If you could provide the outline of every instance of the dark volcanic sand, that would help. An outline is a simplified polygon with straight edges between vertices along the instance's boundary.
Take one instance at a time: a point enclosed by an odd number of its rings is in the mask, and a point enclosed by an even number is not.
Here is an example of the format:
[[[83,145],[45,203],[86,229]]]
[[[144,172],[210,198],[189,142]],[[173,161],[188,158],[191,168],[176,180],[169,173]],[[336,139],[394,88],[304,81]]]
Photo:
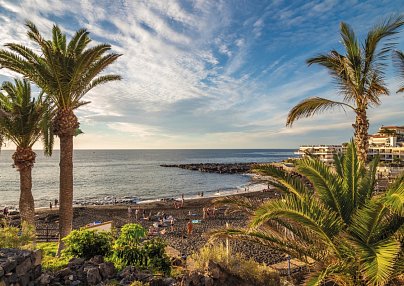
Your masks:
[[[142,224],[147,229],[154,221],[135,220],[135,208],[145,209],[147,217],[151,210],[153,216],[159,212],[163,212],[168,215],[172,215],[175,219],[174,228],[174,232],[171,232],[170,226],[166,227],[166,235],[159,235],[166,240],[167,244],[173,247],[182,253],[188,255],[202,247],[207,242],[208,238],[206,234],[211,230],[225,227],[227,221],[231,227],[242,227],[247,225],[247,217],[243,214],[238,213],[236,214],[224,215],[224,207],[219,209],[216,216],[204,220],[199,224],[194,224],[192,236],[187,237],[186,232],[186,225],[189,219],[198,220],[202,220],[202,207],[212,207],[212,198],[199,198],[201,199],[185,200],[184,208],[175,209],[172,202],[166,202],[162,201],[145,204],[132,205],[132,218],[128,219],[128,205],[74,207],[74,211],[73,228],[79,228],[97,220],[103,222],[112,220],[115,227],[120,227],[129,222],[134,222]],[[241,252],[247,256],[255,259],[256,261],[271,264],[286,260],[285,256],[275,250],[249,242],[231,240],[232,251]],[[58,210],[41,209],[37,211],[37,228],[45,228],[45,218],[48,217],[49,222],[49,227],[57,228],[57,224]],[[242,194],[244,196],[259,199],[257,200],[272,198],[275,194],[272,192],[255,192]],[[196,215],[189,216],[189,212]],[[139,218],[142,212],[140,210]]]

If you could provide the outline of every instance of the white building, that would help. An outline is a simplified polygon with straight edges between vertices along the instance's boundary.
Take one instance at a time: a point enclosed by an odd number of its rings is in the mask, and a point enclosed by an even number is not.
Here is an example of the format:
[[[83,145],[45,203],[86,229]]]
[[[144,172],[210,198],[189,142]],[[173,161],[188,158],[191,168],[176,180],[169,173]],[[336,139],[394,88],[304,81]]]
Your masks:
[[[369,135],[369,146],[368,157],[370,161],[373,158],[378,155],[381,162],[404,164],[404,126],[382,126],[377,134]],[[302,145],[295,154],[302,156],[302,157],[309,154],[318,158],[322,161],[328,164],[332,164],[334,154],[343,152],[343,145]]]
[[[342,145],[304,145],[299,148],[299,150],[294,153],[303,157],[309,155],[319,158],[322,161],[326,163],[331,164],[333,163],[333,158],[334,154],[336,154],[341,153],[343,148]]]

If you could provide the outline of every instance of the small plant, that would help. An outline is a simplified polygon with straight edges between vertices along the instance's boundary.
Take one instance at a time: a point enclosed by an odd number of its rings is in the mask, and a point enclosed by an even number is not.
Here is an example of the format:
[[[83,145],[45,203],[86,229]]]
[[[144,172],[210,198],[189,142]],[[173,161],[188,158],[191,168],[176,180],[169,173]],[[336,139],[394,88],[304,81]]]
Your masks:
[[[166,255],[165,250],[166,245],[161,239],[157,238],[156,239],[148,240],[143,243],[144,254],[146,261],[146,266],[163,272],[164,274],[169,275],[171,271],[171,265],[169,257]]]
[[[17,227],[9,226],[6,222],[3,222],[4,227],[0,228],[0,248],[10,248],[29,249],[33,247],[33,243],[35,239],[35,232],[33,228],[28,224],[24,222],[21,229]]]
[[[114,247],[114,255],[118,261],[125,266],[130,265],[143,265],[144,255],[142,247],[140,245],[141,239],[145,237],[146,231],[141,225],[135,224],[127,224],[122,227],[121,232],[118,238],[115,242]]]
[[[114,256],[116,265],[123,267],[130,265],[136,266],[140,268],[147,268],[169,274],[171,270],[171,266],[169,258],[165,253],[165,243],[159,239],[155,239],[143,241],[142,240],[146,235],[146,230],[141,226],[137,224],[127,224],[121,228],[121,234],[115,242],[113,249],[114,249]]]
[[[135,281],[131,283],[130,286],[150,286],[150,283],[148,282]]]
[[[232,253],[230,250],[228,254],[226,247],[222,244],[214,244],[216,245],[203,246],[198,252],[191,255],[191,258],[194,263],[195,270],[204,271],[210,261],[217,263],[228,270],[231,273],[249,282],[253,285],[279,285],[279,275],[271,268],[264,264],[260,264],[252,259],[247,259],[240,253]]]
[[[62,269],[66,267],[71,257],[67,256],[63,256],[59,257],[56,256],[57,253],[58,243],[54,242],[46,242],[42,243],[38,243],[35,248],[42,250],[42,268],[45,270],[49,270],[54,271]]]
[[[97,255],[108,256],[111,251],[113,238],[110,232],[99,232],[91,230],[83,229],[78,230],[73,230],[68,236],[63,239],[67,247],[63,251],[63,255],[77,257],[88,259],[92,257]]]

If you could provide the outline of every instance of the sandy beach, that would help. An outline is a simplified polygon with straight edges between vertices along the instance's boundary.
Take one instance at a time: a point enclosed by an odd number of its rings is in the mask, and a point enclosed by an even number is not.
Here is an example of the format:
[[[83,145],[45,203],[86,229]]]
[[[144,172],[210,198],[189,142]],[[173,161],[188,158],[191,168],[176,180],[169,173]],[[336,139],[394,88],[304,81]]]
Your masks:
[[[212,203],[213,197],[187,199],[185,196],[184,206],[181,208],[174,208],[173,201],[168,200],[164,201],[158,201],[134,205],[131,205],[132,211],[131,218],[128,214],[128,205],[117,205],[95,206],[75,207],[74,211],[73,228],[79,228],[95,221],[113,221],[113,225],[118,228],[129,222],[139,223],[148,229],[152,224],[157,222],[156,216],[159,212],[175,218],[173,230],[168,222],[166,227],[160,227],[159,230],[164,230],[165,234],[159,234],[167,243],[185,255],[189,255],[204,245],[208,239],[207,233],[213,229],[224,228],[227,222],[230,226],[237,227],[247,226],[248,218],[243,214],[225,214],[225,207],[219,208],[214,216],[203,219],[203,208],[213,207]],[[262,247],[249,242],[237,241],[231,241],[231,247],[235,251],[244,253],[247,257],[251,257],[260,262],[271,264],[285,260],[284,256],[274,250]],[[53,228],[57,229],[58,213],[58,209],[37,209],[37,228]],[[234,194],[236,196],[244,196],[256,199],[259,201],[269,199],[276,195],[273,191],[268,192],[257,191]],[[193,233],[188,236],[186,230],[187,223],[190,219],[199,222],[193,224]],[[142,220],[143,209],[146,216],[152,215],[150,220]],[[135,217],[135,210],[139,208],[138,221]]]

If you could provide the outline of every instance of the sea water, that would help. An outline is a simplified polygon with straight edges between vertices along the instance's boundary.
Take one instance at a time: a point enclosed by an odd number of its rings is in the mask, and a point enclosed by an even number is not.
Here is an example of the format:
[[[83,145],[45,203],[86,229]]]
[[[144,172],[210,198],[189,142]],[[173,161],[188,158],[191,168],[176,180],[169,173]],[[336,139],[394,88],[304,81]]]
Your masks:
[[[250,177],[246,174],[224,174],[206,173],[176,168],[161,167],[160,164],[203,163],[269,162],[279,161],[292,157],[295,150],[286,149],[234,150],[208,150],[74,150],[74,197],[75,201],[83,202],[88,201],[101,203],[116,199],[129,198],[136,198],[140,200],[151,200],[165,198],[179,198],[183,193],[185,197],[194,196],[203,191],[205,195],[214,194],[222,191],[246,188],[250,182]],[[59,188],[59,151],[54,151],[53,157],[45,157],[42,152],[38,150],[35,166],[32,171],[32,190],[35,201],[36,207],[49,206],[49,202],[53,201],[58,198]],[[12,168],[12,151],[2,150],[0,154],[0,206],[18,206],[19,194],[19,174],[16,169]]]

